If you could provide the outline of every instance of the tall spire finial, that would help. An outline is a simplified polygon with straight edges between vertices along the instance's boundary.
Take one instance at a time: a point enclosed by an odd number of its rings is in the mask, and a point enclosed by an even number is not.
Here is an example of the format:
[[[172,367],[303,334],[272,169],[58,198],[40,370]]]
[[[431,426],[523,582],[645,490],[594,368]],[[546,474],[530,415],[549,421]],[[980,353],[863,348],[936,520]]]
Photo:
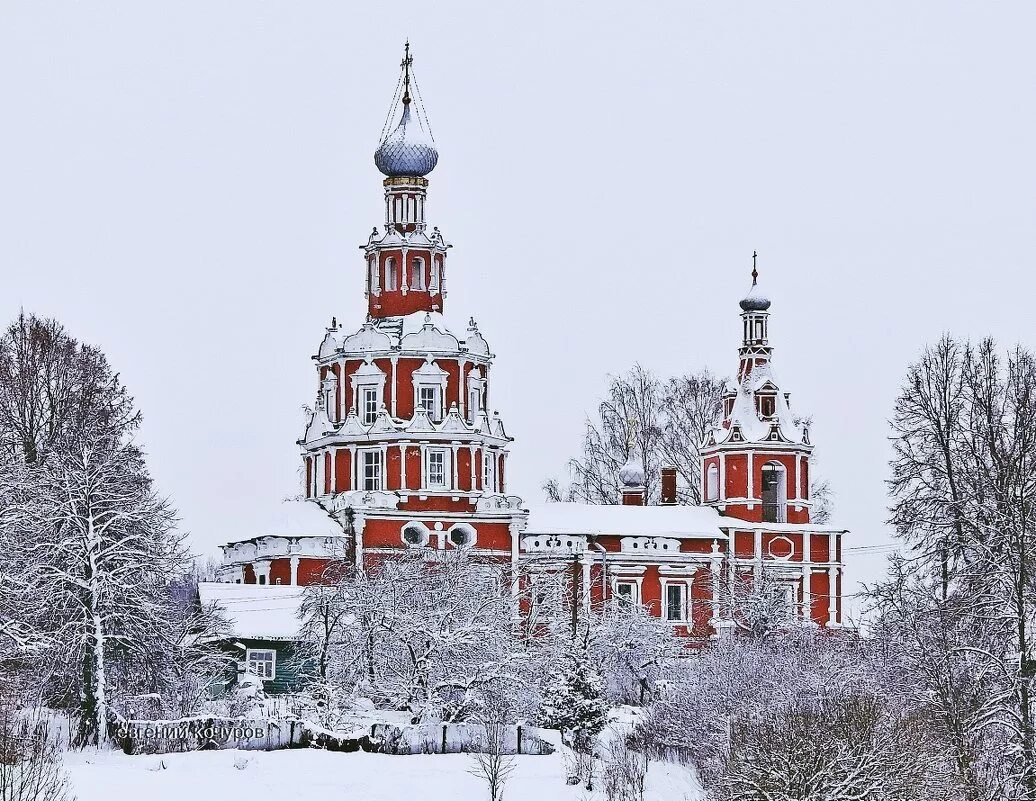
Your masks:
[[[410,51],[409,40],[405,41],[405,54],[401,65],[404,71],[404,92],[402,100],[403,104],[409,104],[411,100],[409,89],[410,89],[410,69],[413,60]]]
[[[753,286],[755,286],[757,282],[758,275],[756,263],[757,261],[757,252],[753,250],[753,268],[752,272]]]

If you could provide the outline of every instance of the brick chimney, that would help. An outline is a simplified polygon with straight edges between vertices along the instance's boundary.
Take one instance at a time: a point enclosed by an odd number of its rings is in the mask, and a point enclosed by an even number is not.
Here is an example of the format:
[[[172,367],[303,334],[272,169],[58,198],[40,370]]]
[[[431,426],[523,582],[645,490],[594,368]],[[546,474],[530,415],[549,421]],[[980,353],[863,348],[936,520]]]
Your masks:
[[[661,505],[677,505],[677,472],[675,468],[671,467],[663,467],[661,470]]]

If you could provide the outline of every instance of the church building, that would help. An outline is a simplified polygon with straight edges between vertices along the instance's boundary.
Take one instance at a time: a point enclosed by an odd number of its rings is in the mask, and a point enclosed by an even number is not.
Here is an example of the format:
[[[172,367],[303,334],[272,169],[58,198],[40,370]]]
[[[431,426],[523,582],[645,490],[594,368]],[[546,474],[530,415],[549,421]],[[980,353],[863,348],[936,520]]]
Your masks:
[[[724,397],[715,427],[701,444],[702,506],[678,505],[675,469],[661,469],[662,505],[645,506],[644,471],[635,454],[620,472],[624,503],[612,506],[565,503],[529,505],[508,490],[512,439],[495,407],[492,386],[495,355],[474,317],[457,327],[447,316],[449,241],[426,217],[430,179],[439,157],[415,86],[408,48],[393,105],[397,117],[375,152],[374,163],[383,176],[384,223],[368,235],[355,276],[367,300],[367,318],[358,327],[331,321],[313,357],[315,392],[313,412],[299,441],[305,522],[225,545],[219,580],[228,584],[302,586],[319,582],[328,563],[340,559],[361,571],[410,549],[429,553],[468,550],[499,566],[503,591],[528,566],[568,577],[575,615],[615,599],[641,606],[672,624],[678,632],[700,639],[726,635],[738,627],[718,587],[767,582],[793,619],[829,628],[842,625],[842,529],[811,522],[809,429],[791,411],[789,398],[773,372],[768,326],[771,303],[761,289],[753,257],[752,288],[740,302],[742,332],[735,386]],[[209,597],[233,600],[235,593],[208,587]]]

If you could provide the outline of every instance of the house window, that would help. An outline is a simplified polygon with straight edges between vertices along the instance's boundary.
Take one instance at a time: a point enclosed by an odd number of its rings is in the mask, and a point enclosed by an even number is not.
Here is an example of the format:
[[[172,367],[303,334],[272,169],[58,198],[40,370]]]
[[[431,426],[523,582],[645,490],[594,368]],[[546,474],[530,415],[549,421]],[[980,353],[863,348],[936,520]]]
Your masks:
[[[362,417],[364,424],[369,425],[373,424],[378,415],[378,391],[376,387],[361,388],[361,403]]]
[[[398,279],[398,269],[396,260],[393,256],[386,259],[385,276],[385,289],[388,291],[393,291],[397,289]]]
[[[706,500],[717,500],[719,497],[719,472],[717,464],[712,464],[707,468],[706,495]]]
[[[424,260],[421,258],[415,258],[412,260],[411,283],[411,288],[417,291],[421,291],[425,290],[425,277]]]
[[[362,486],[364,490],[381,490],[383,473],[382,452],[379,450],[365,450],[360,452],[361,456]]]
[[[763,521],[777,523],[785,521],[786,503],[786,491],[784,471],[784,467],[775,461],[762,465],[762,489],[761,493]]]
[[[445,450],[437,449],[427,451],[426,456],[426,486],[431,489],[444,489],[448,488],[447,479],[447,453]]]
[[[248,649],[246,653],[246,666],[247,672],[263,680],[268,681],[273,680],[276,676],[276,652],[271,649]]]
[[[636,582],[628,581],[616,581],[615,596],[621,605],[634,606],[639,602]]]
[[[686,619],[685,598],[686,588],[684,584],[667,584],[665,588],[665,619],[669,621],[682,621]]]
[[[420,386],[418,392],[418,405],[425,410],[431,420],[435,422],[441,421],[442,416],[441,401],[440,403],[441,389],[437,386]]]
[[[495,457],[490,451],[483,451],[483,490],[486,492],[496,492],[496,470]]]
[[[776,401],[775,396],[769,395],[764,395],[759,397],[760,413],[763,417],[772,417],[775,413],[775,405]]]

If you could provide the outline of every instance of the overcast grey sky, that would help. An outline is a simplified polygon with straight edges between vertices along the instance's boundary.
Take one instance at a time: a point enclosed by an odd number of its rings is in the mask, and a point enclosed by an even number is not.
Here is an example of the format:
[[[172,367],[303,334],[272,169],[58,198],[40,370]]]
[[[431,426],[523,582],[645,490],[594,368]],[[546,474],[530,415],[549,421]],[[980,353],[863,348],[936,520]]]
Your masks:
[[[836,517],[861,545],[886,541],[887,418],[906,364],[943,331],[1035,344],[1031,322],[1036,181],[1033,40],[1036,4],[946,2],[480,3],[0,2],[0,318],[24,308],[61,319],[74,334],[105,349],[146,414],[142,435],[161,489],[173,497],[199,553],[262,528],[279,498],[296,491],[301,410],[315,392],[311,358],[333,313],[349,327],[363,322],[363,266],[357,247],[381,218],[381,183],[371,159],[397,76],[402,41],[408,37],[441,158],[430,185],[429,218],[453,242],[447,315],[459,331],[473,313],[497,355],[493,400],[515,438],[510,487],[529,500],[540,501],[540,485],[578,449],[583,419],[604,390],[606,374],[640,363],[666,374],[703,368],[733,373],[752,249],[771,298],[775,367],[799,412],[813,413],[819,469],[835,487]],[[849,579],[874,579],[884,556],[852,559]]]

